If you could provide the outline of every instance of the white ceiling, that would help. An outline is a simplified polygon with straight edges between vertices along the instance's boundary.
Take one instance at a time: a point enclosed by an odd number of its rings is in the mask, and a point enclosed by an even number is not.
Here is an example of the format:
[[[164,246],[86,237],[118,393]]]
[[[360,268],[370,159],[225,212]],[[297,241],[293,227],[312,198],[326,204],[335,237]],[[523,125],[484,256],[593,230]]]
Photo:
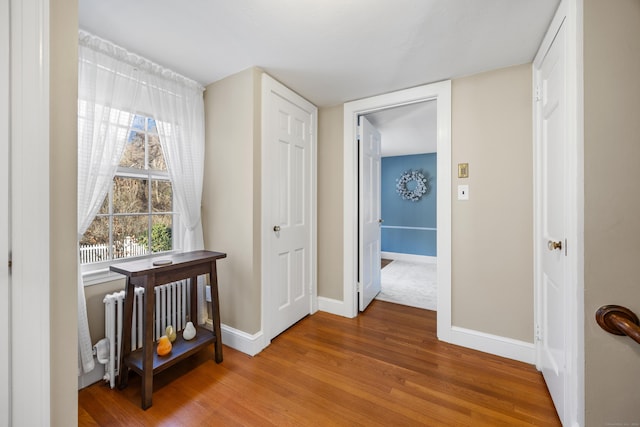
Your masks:
[[[560,0],[187,0],[79,0],[79,26],[205,85],[253,66],[258,66],[318,106],[328,106],[405,88],[531,61]]]
[[[437,139],[436,126],[436,101],[427,101],[379,111],[367,114],[367,118],[381,134],[382,157],[395,156],[436,152]]]

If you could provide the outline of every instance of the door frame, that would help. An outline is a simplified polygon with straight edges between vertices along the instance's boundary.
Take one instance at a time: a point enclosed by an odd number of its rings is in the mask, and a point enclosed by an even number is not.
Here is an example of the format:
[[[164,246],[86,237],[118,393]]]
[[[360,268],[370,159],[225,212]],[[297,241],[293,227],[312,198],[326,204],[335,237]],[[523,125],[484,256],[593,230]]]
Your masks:
[[[10,140],[10,37],[9,0],[0,0],[0,101],[0,128],[1,132],[0,137],[0,289],[0,322],[5,325],[5,331],[0,342],[0,378],[6,378],[6,381],[0,381],[0,425],[11,425],[11,411],[10,392],[12,380],[10,360],[11,336],[11,307],[9,303],[10,296],[10,278],[8,265],[10,241],[10,211],[11,207],[9,194],[10,188],[10,172],[9,168]]]
[[[341,314],[347,317],[354,317],[358,315],[358,284],[357,280],[358,244],[358,192],[358,173],[357,124],[358,116],[384,109],[427,101],[435,100],[437,104],[437,231],[438,235],[437,244],[438,292],[437,315],[437,334],[439,339],[446,341],[451,340],[451,116],[451,80],[438,82],[346,103],[344,105],[344,215],[343,219],[344,247],[343,305]]]
[[[264,72],[261,78],[262,91],[261,96],[261,111],[262,116],[261,125],[261,175],[265,170],[265,163],[269,161],[266,146],[269,137],[268,133],[270,128],[265,121],[270,104],[270,96],[274,94],[288,100],[299,98],[307,105],[311,115],[311,168],[309,172],[310,198],[310,242],[309,255],[311,264],[309,298],[309,313],[313,314],[318,310],[317,283],[317,128],[318,116],[317,107]],[[266,180],[263,176],[261,180],[261,257],[261,292],[262,298],[261,313],[262,349],[270,345],[273,321],[271,316],[273,300],[270,283],[271,272],[267,252],[270,248],[269,239],[273,233],[271,221],[264,213],[267,205],[266,194]]]
[[[565,408],[558,410],[564,413],[559,414],[566,426],[584,425],[584,227],[584,141],[583,132],[584,126],[583,111],[582,0],[562,0],[546,34],[533,61],[533,89],[534,203],[534,312],[536,368],[541,371],[542,342],[540,338],[546,332],[541,329],[543,310],[541,253],[547,249],[538,237],[542,230],[541,206],[543,166],[541,148],[541,110],[536,100],[542,62],[561,26],[565,25],[566,36],[564,50],[566,58],[566,87],[568,139],[567,164],[564,178],[567,183],[567,225],[566,232],[567,250],[565,274],[568,298],[565,321],[567,326],[565,333],[569,340],[565,349],[566,355]]]
[[[50,425],[52,416],[51,405],[51,371],[50,266],[50,110],[50,43],[50,17],[49,0],[10,0],[11,66],[10,144],[11,198],[10,250],[12,258],[11,281],[11,370],[13,378],[21,378],[11,383],[11,417],[13,425]],[[74,351],[70,351],[70,357],[75,357]],[[75,308],[75,301],[69,305]]]

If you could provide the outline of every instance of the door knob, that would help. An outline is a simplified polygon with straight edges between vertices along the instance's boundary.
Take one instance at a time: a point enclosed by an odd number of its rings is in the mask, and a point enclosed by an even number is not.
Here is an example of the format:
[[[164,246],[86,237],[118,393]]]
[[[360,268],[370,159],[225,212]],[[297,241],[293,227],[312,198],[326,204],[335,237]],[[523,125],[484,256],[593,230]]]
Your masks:
[[[280,226],[277,225],[273,227],[273,231],[275,232],[279,232],[280,230]]]
[[[378,222],[381,224],[384,222],[383,219],[379,219]]]
[[[549,240],[548,243],[548,249],[552,251],[558,249],[556,250],[561,250],[562,248],[562,242],[560,241],[554,242],[556,241]]]

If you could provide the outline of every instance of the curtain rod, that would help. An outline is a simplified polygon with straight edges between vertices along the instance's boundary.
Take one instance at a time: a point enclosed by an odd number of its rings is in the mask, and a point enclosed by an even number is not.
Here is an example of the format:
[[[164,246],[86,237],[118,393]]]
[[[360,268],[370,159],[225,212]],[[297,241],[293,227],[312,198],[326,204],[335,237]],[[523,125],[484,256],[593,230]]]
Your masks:
[[[85,30],[79,30],[79,44],[83,46],[116,59],[127,63],[142,70],[164,78],[178,82],[186,86],[198,89],[203,92],[205,89],[201,84],[168,68],[162,66],[152,61],[130,51],[110,41],[97,36]]]

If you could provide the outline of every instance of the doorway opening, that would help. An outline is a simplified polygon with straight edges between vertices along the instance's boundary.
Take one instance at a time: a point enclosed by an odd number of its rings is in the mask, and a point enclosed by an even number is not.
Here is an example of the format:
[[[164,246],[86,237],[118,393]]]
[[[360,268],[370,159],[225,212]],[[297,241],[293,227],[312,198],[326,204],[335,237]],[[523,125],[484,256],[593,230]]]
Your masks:
[[[437,307],[437,218],[437,101],[431,100],[377,110],[363,116],[379,133],[381,138],[380,161],[380,184],[374,187],[379,189],[380,195],[375,197],[381,204],[380,212],[382,221],[379,226],[381,255],[380,291],[374,299],[435,311]]]
[[[350,318],[358,315],[358,197],[358,154],[356,145],[358,117],[381,110],[428,101],[436,101],[437,163],[437,226],[438,230],[437,249],[437,272],[438,294],[437,311],[438,339],[448,341],[451,334],[451,81],[445,81],[351,102],[344,104],[344,246],[345,250],[344,261],[344,314]]]

